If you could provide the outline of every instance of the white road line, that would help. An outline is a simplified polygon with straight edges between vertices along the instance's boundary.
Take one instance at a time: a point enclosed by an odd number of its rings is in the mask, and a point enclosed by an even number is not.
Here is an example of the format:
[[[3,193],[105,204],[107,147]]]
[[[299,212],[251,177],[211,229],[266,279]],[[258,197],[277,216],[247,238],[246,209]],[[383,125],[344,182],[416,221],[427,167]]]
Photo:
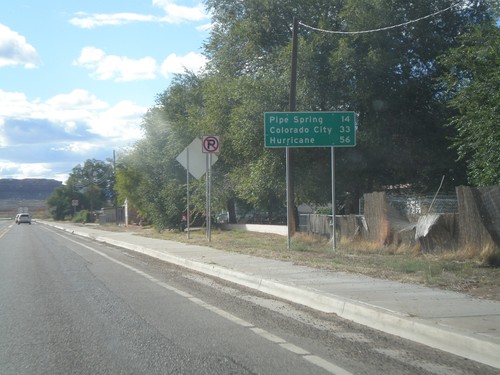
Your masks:
[[[351,375],[353,374],[340,367],[317,356],[311,355],[307,355],[302,357],[304,358],[304,359],[317,366],[320,367],[329,372],[336,375]]]
[[[83,247],[117,264],[122,266],[139,275],[144,277],[157,285],[188,299],[199,306],[211,311],[228,320],[243,327],[248,328],[256,334],[292,353],[300,356],[308,362],[317,366],[334,375],[353,375],[350,372],[322,358],[311,354],[306,350],[288,342],[281,338],[238,317],[189,294],[161,281],[146,273],[113,258],[91,247],[54,231],[50,229],[45,228],[53,233],[67,240]]]
[[[11,229],[13,225],[11,224],[8,226],[0,232],[0,238],[1,238]]]
[[[257,334],[274,343],[281,344],[287,343],[285,342],[287,341],[263,329],[256,327],[252,327],[254,328],[250,328],[250,330]]]

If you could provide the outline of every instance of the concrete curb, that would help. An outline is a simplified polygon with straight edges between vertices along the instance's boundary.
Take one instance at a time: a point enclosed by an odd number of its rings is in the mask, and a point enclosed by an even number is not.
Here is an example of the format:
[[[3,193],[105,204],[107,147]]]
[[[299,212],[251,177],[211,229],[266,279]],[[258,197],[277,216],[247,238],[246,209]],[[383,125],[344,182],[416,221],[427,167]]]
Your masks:
[[[372,305],[330,294],[321,293],[311,288],[298,287],[284,284],[276,280],[262,278],[258,276],[236,271],[220,266],[187,259],[175,256],[141,246],[109,238],[105,236],[93,236],[88,233],[72,230],[56,225],[44,223],[69,233],[150,256],[164,261],[240,285],[295,303],[326,313],[334,313],[340,317],[371,328],[469,359],[500,369],[500,344],[482,340],[474,336],[474,332],[462,329],[458,332],[456,328],[418,318]]]

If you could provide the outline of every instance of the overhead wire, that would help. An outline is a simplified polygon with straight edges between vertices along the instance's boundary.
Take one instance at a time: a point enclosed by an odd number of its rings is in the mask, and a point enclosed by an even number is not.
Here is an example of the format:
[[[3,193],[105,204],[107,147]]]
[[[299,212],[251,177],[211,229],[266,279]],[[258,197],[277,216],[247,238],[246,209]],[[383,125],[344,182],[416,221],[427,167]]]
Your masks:
[[[458,3],[456,3],[444,9],[437,11],[433,13],[419,18],[395,25],[374,29],[358,31],[343,31],[327,30],[318,28],[311,26],[299,21],[299,24],[302,26],[310,29],[316,31],[333,34],[349,35],[360,34],[372,33],[387,30],[393,29],[405,26],[414,23],[418,22],[425,19],[431,18],[439,14],[450,10],[451,9],[460,5],[462,5]]]

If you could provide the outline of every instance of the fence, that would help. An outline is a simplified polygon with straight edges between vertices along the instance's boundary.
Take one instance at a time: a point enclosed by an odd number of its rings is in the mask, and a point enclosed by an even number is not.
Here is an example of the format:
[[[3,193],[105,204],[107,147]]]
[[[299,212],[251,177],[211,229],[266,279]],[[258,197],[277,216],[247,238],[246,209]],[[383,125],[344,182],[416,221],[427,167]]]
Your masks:
[[[433,213],[458,213],[458,203],[457,194],[452,193],[440,194],[436,196],[430,195],[414,195],[392,194],[389,193],[385,195],[389,205],[396,209],[399,214],[413,221],[422,215]],[[365,207],[364,203],[365,197],[362,197],[359,204],[360,214],[364,216],[364,211]]]
[[[362,215],[336,216],[336,233],[339,238],[362,239],[385,245],[407,245],[412,246],[418,243],[423,251],[453,250],[459,248],[475,249],[479,252],[489,248],[500,257],[500,186],[477,188],[463,187],[456,187],[456,193],[437,196],[424,196],[418,197],[386,194],[385,192],[377,192],[364,195],[361,206]],[[331,215],[301,214],[299,220],[299,231],[331,237],[332,233]]]
[[[368,229],[364,215],[336,215],[335,225],[336,227],[336,235],[347,238],[354,239],[360,236],[365,236]],[[328,238],[332,238],[332,215],[306,214],[299,214],[299,232],[303,232],[323,236]]]
[[[436,196],[430,195],[413,195],[389,194],[383,192],[379,193],[366,194],[360,199],[359,206],[360,215],[336,216],[336,232],[339,237],[354,238],[362,236],[366,239],[389,244],[395,235],[391,233],[391,229],[396,231],[397,241],[402,242],[407,240],[399,237],[404,236],[405,229],[412,229],[421,216],[431,213],[449,214],[458,213],[458,204],[457,195],[449,193]],[[331,215],[301,214],[299,218],[299,231],[330,237],[332,236],[332,224]],[[367,219],[371,224],[368,231]]]
[[[475,188],[461,187],[456,188],[459,199],[460,212],[467,212],[467,215],[459,215],[459,240],[462,245],[468,248],[474,247],[485,248],[496,248],[500,249],[500,186],[493,187]]]
[[[125,224],[125,209],[122,205],[121,207],[114,208],[116,207],[102,208],[102,212],[99,216],[98,220],[100,225],[111,224]]]

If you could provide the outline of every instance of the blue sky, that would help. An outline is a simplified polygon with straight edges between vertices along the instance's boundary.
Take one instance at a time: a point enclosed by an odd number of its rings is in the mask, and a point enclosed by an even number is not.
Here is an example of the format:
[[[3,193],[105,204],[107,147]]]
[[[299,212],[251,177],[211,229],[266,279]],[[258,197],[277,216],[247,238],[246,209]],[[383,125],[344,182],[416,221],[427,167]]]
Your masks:
[[[210,18],[199,0],[19,0],[0,2],[0,178],[52,178],[65,181],[72,168],[90,158],[105,160],[112,157],[114,150],[119,151],[131,145],[141,137],[140,124],[144,112],[154,104],[156,95],[167,89],[174,73],[181,73],[186,69],[198,72],[205,64],[201,46],[209,36]]]

